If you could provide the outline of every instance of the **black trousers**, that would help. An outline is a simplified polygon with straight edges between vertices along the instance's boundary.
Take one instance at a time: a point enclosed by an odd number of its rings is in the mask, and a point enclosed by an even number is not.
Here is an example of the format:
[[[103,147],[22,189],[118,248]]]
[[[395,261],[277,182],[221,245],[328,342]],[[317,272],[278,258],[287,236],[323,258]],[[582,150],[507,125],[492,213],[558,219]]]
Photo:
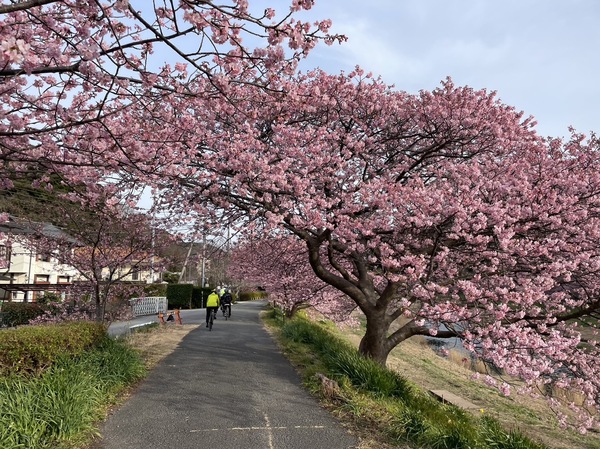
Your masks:
[[[206,324],[210,323],[209,322],[210,312],[211,314],[214,310],[215,315],[219,307],[215,306],[216,307],[206,307]]]

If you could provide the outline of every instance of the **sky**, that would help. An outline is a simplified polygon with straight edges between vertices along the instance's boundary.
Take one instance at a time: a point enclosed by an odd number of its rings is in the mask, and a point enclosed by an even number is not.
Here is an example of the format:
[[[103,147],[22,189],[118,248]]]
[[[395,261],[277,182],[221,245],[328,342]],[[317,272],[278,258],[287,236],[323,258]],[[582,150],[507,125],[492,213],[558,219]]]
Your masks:
[[[348,42],[331,46],[319,45],[302,64],[303,69],[319,67],[330,73],[349,72],[357,65],[381,77],[385,83],[395,85],[396,89],[413,93],[436,88],[447,77],[451,77],[455,84],[496,91],[499,100],[538,120],[537,130],[542,136],[564,137],[569,135],[568,126],[588,135],[590,131],[600,131],[600,0],[315,0],[315,4],[309,13],[301,17],[309,19],[332,19],[332,31],[347,35]],[[290,0],[254,0],[258,5],[262,3],[285,12]]]
[[[318,67],[332,74],[351,71],[358,65],[399,89],[412,93],[437,88],[442,80],[451,77],[456,85],[467,85],[473,88],[497,92],[497,99],[538,120],[536,130],[543,136],[569,137],[569,125],[581,133],[600,132],[600,0],[315,0],[314,8],[298,17],[304,20],[330,19],[334,22],[331,32],[345,34],[349,40],[343,44],[330,46],[322,44],[316,47],[300,65],[303,70]],[[261,12],[267,7],[275,8],[279,15],[286,12],[292,0],[249,0],[251,12]]]

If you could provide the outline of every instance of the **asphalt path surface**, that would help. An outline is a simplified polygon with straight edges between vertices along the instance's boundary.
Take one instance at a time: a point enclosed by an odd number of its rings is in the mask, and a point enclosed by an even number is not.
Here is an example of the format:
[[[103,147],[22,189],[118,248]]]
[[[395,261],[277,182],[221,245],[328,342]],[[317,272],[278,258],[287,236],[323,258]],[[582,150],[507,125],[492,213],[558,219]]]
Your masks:
[[[156,367],[127,401],[110,416],[101,428],[102,439],[96,447],[103,449],[159,449],[167,448],[190,449],[206,448],[243,449],[339,449],[356,447],[357,439],[341,426],[302,386],[299,377],[291,365],[279,352],[272,338],[263,328],[258,315],[264,308],[265,302],[245,302],[232,305],[232,319],[225,321],[220,312],[211,332],[205,326],[205,310],[187,311],[181,314],[184,324],[202,323],[200,327],[189,333],[175,350]],[[111,325],[113,334],[125,332],[131,326],[145,321],[139,318],[129,323]]]

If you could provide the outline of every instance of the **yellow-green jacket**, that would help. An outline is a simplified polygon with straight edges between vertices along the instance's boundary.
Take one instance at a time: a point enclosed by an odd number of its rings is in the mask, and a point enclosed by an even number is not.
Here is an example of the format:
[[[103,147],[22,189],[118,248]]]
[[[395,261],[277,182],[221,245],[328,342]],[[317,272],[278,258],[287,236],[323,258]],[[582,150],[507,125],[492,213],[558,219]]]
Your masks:
[[[206,307],[218,307],[220,302],[219,297],[219,296],[215,293],[214,292],[210,294],[207,299]]]

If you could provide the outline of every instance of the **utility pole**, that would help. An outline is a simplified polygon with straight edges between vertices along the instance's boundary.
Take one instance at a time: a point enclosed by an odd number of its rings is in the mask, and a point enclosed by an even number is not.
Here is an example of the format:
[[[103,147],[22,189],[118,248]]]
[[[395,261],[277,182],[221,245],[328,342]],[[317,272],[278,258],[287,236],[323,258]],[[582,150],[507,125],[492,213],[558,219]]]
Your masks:
[[[192,250],[193,244],[193,240],[192,240],[186,256],[184,264],[179,278],[178,282],[181,283],[183,279],[189,259]]]
[[[204,306],[204,295],[205,279],[205,275],[206,253],[206,236],[203,232],[202,241],[202,253],[201,276],[201,306]]]
[[[230,227],[228,224],[227,229],[227,234],[226,247],[226,251],[228,255],[230,251],[230,241],[231,237],[230,232]]]

